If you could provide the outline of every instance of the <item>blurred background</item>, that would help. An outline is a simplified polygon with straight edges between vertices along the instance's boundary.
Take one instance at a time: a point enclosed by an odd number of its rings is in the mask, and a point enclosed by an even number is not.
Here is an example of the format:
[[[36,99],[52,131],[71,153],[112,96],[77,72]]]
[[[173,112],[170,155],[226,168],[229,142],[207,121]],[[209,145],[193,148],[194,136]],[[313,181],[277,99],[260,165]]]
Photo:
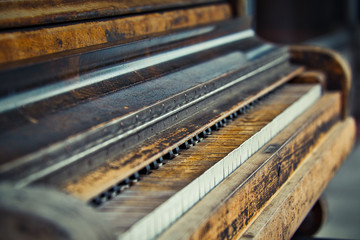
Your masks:
[[[350,63],[353,73],[353,81],[350,104],[351,114],[357,119],[357,143],[350,155],[328,186],[323,196],[327,210],[327,216],[324,223],[313,239],[360,239],[360,147],[359,143],[360,115],[360,27],[360,2],[356,0],[273,0],[249,0],[242,3],[246,10],[246,14],[253,18],[253,26],[258,36],[267,41],[282,44],[311,44],[330,48],[339,52]]]

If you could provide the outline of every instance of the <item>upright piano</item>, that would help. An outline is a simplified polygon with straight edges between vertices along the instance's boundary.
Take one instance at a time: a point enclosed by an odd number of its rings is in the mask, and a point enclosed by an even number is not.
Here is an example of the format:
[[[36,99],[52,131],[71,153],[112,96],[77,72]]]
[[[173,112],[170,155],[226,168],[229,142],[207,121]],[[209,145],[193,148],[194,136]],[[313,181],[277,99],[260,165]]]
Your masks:
[[[356,125],[347,110],[348,93],[351,86],[351,72],[347,63],[335,52],[320,47],[276,45],[260,40],[251,28],[251,20],[245,16],[245,1],[192,0],[76,1],[49,0],[31,1],[0,1],[0,234],[1,239],[285,239],[291,238],[353,146]]]

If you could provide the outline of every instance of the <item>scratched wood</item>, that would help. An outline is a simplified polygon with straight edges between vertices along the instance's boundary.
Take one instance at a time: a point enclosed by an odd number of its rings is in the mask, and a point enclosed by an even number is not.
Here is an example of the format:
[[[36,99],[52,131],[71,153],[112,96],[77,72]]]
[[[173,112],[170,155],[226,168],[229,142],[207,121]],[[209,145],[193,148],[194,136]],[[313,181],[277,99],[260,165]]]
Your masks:
[[[228,4],[220,4],[214,5],[175,10],[162,12],[145,14],[130,16],[125,18],[121,17],[62,25],[57,25],[38,28],[27,28],[20,31],[5,31],[0,34],[0,64],[3,63],[55,53],[107,43],[111,43],[132,38],[171,30],[211,23],[231,18],[231,11]]]
[[[115,239],[109,227],[106,223],[98,220],[98,215],[90,208],[68,195],[43,186],[36,186],[20,189],[16,189],[6,184],[0,183],[0,225],[1,239],[6,239],[10,240],[23,239],[31,240],[60,239],[113,240]]]
[[[123,15],[136,13],[156,11],[167,9],[185,7],[195,5],[214,3],[219,2],[218,0],[146,0],[125,0],[119,1],[115,0],[75,1],[51,0],[27,1],[22,1],[7,0],[3,1],[0,1],[0,28],[18,27],[40,25],[82,20],[107,17]]]
[[[301,96],[304,89],[296,88],[296,91],[281,91],[263,104],[261,104],[245,115],[236,119],[223,129],[226,130],[227,126],[238,126],[238,129],[232,129],[233,135],[243,135],[241,136],[232,138],[229,144],[229,138],[221,138],[222,134],[229,135],[229,131],[225,132],[221,130],[215,132],[210,136],[197,144],[197,146],[181,152],[179,156],[172,160],[167,162],[167,164],[158,170],[154,171],[149,175],[144,176],[139,182],[110,201],[101,206],[98,211],[103,213],[103,217],[109,220],[120,233],[130,228],[136,222],[166,201],[171,196],[186,186],[212,166],[239,146],[252,135],[256,133],[259,129],[253,125],[259,115],[266,116],[269,122],[285,109],[293,102]],[[316,124],[328,122],[335,116],[334,111],[326,112],[322,111],[320,120],[315,121]],[[126,206],[130,203],[133,207],[133,202],[145,198],[149,200],[143,203],[138,211],[129,211]],[[334,109],[339,109],[339,105],[334,104],[339,97],[335,94],[333,98]],[[278,110],[266,111],[283,102],[282,107],[274,108]],[[126,219],[129,217],[130,221],[121,221],[121,223],[111,220],[120,219]],[[241,130],[245,130],[245,132],[252,132],[252,134],[241,134]],[[284,95],[288,96],[285,104],[284,102]],[[326,119],[323,115],[329,115],[330,119]],[[259,196],[254,191],[254,196]],[[319,113],[314,115],[319,116]],[[272,116],[271,120],[269,115]]]
[[[266,206],[259,216],[255,219],[240,238],[244,240],[251,239],[290,239],[319,197],[337,170],[350,152],[355,142],[355,123],[353,118],[348,117],[345,121],[338,123],[324,138],[309,155],[273,198]]]
[[[70,186],[72,192],[76,192],[77,195],[83,199],[88,199],[100,193],[105,189],[113,185],[149,164],[166,153],[195,135],[205,130],[224,117],[223,115],[236,110],[243,106],[245,106],[256,99],[267,91],[271,91],[275,85],[285,82],[298,73],[300,68],[288,75],[284,76],[275,75],[272,81],[269,73],[265,81],[269,80],[274,84],[270,85],[261,81],[251,81],[251,85],[244,82],[244,85],[239,86],[239,91],[235,92],[236,96],[232,100],[226,99],[218,102],[221,106],[213,105],[210,113],[206,109],[203,111],[198,111],[196,116],[187,120],[177,124],[164,132],[159,136],[155,136],[145,141],[139,146],[130,151],[115,157],[108,162],[97,169],[89,172],[83,175],[78,175],[75,180],[64,176],[58,178],[63,179],[59,184],[66,189]],[[104,171],[108,174],[103,174]],[[269,87],[264,88],[265,85]],[[226,104],[223,106],[220,104]]]
[[[313,150],[315,145],[328,130],[340,117],[340,93],[333,93],[331,94],[326,94],[313,106],[280,133],[236,170],[205,197],[162,235],[159,239],[182,239],[229,239],[234,238],[244,231],[245,227],[252,221],[265,205],[266,203],[287,180],[293,173],[304,158]]]

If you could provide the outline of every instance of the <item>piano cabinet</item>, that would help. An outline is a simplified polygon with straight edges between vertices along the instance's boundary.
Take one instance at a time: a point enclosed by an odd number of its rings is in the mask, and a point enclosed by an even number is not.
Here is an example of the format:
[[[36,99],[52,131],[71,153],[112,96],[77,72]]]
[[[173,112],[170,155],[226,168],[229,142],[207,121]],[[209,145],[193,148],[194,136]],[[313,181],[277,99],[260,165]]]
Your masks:
[[[0,182],[0,238],[9,239],[290,239],[321,195],[327,184],[351,150],[355,140],[355,123],[348,110],[348,100],[351,87],[351,68],[338,53],[325,48],[300,45],[289,46],[272,44],[259,39],[251,28],[251,20],[245,16],[246,1],[197,0],[193,1],[69,1],[44,0],[36,2],[0,1]]]

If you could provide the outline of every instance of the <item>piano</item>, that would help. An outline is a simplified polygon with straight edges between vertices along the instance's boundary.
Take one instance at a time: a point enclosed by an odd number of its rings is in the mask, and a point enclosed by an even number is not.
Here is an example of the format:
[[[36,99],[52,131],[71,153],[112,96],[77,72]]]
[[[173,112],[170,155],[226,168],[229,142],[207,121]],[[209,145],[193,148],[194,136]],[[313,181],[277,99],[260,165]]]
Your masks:
[[[251,28],[251,21],[246,15],[245,1],[190,0],[142,1],[71,1],[43,0],[39,1],[0,1],[0,153],[0,238],[17,239],[290,239],[319,198],[322,192],[353,146],[355,135],[355,124],[348,112],[348,96],[351,85],[351,71],[345,60],[333,50],[303,45],[289,46],[272,44],[259,39]]]

